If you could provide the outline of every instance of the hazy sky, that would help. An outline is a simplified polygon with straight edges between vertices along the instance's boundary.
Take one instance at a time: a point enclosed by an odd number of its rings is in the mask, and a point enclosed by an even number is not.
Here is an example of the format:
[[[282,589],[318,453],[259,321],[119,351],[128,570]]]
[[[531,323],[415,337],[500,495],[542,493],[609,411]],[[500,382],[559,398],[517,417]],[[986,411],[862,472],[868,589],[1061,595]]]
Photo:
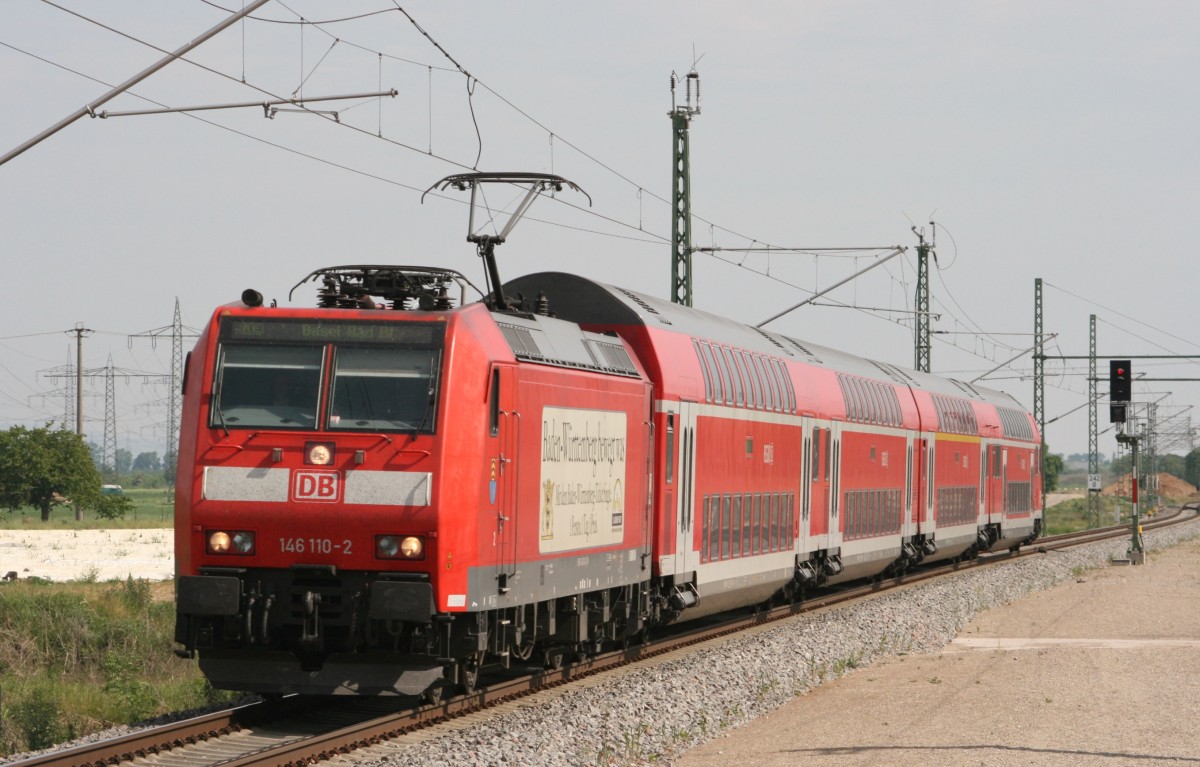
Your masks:
[[[1200,4],[1193,2],[742,2],[408,2],[401,5],[449,57],[445,56],[389,0],[276,0],[194,52],[165,69],[104,106],[108,111],[244,102],[396,90],[398,97],[308,104],[340,117],[246,109],[81,120],[0,168],[0,221],[5,285],[0,327],[0,428],[63,419],[62,385],[45,374],[73,361],[76,322],[96,332],[84,340],[84,368],[160,375],[170,371],[170,338],[128,340],[129,336],[170,325],[177,298],[185,324],[195,329],[249,286],[286,304],[291,287],[319,266],[368,262],[454,266],[482,287],[483,270],[466,238],[465,196],[419,197],[444,175],[468,170],[556,172],[590,193],[539,201],[498,252],[503,277],[541,270],[568,270],[664,297],[670,294],[671,71],[684,75],[698,59],[703,101],[691,133],[694,236],[700,246],[807,248],[904,245],[909,252],[768,328],[899,365],[911,366],[916,226],[937,235],[933,371],[970,381],[1032,346],[1034,279],[1044,278],[1048,354],[1086,355],[1089,314],[1097,315],[1101,376],[1111,355],[1200,354],[1193,247],[1200,196]],[[5,0],[0,5],[0,153],[17,146],[163,56],[208,29],[227,14],[202,0],[108,2]],[[695,305],[754,324],[869,265],[877,250],[850,257],[728,252],[695,256]],[[118,447],[164,451],[166,384],[133,375],[116,380]],[[1047,420],[1080,408],[1047,427],[1047,440],[1055,453],[1087,450],[1086,364],[1048,361]],[[1156,399],[1175,439],[1193,423],[1200,382],[1136,382],[1135,399]],[[1026,355],[985,379],[1032,408],[1031,358]],[[89,440],[103,441],[104,381],[93,378],[84,403]],[[1133,368],[1153,378],[1200,378],[1196,362],[1144,361]],[[313,287],[298,289],[295,304],[311,304]],[[1111,431],[1100,438],[1103,453],[1117,447]],[[340,24],[318,22],[384,10]]]

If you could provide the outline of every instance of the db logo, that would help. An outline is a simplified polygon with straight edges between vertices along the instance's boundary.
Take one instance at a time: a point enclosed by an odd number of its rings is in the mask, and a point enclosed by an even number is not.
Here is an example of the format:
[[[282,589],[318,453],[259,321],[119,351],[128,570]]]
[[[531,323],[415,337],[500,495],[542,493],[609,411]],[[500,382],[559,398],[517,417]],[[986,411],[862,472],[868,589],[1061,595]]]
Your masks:
[[[296,501],[323,502],[336,502],[340,500],[340,494],[341,490],[339,473],[335,471],[294,471],[292,481],[292,499]]]

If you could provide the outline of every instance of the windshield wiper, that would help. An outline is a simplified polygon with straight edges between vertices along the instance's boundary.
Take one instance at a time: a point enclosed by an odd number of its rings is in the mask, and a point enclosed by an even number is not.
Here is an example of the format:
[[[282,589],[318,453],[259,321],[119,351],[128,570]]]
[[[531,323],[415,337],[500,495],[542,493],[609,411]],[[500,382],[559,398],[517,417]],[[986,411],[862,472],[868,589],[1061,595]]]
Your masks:
[[[223,376],[218,380],[215,392],[213,396],[214,410],[226,437],[230,437],[230,433],[226,423],[221,405],[221,398],[223,387]]]
[[[429,418],[431,412],[435,403],[437,366],[435,360],[431,358],[431,365],[430,374],[427,383],[427,400],[425,409],[421,420],[413,432],[413,439],[422,431]]]

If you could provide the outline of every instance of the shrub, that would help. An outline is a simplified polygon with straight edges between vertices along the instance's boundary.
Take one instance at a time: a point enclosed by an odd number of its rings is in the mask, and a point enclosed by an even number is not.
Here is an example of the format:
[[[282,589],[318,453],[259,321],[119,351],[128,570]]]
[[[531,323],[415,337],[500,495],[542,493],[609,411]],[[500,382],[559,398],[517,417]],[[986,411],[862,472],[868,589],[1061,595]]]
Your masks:
[[[24,747],[31,750],[43,749],[73,737],[72,728],[66,725],[63,719],[63,711],[59,703],[49,692],[42,688],[35,688],[28,696],[18,700],[6,710],[6,719],[12,723],[18,732],[24,739]]]

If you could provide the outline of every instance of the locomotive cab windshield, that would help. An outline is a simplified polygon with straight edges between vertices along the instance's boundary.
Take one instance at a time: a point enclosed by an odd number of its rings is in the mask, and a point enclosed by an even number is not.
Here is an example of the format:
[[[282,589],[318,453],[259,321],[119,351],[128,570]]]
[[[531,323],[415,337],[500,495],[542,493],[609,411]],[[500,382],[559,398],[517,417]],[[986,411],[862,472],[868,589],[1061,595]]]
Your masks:
[[[229,317],[222,323],[209,427],[347,431],[403,431],[434,432],[444,325],[437,322],[381,322],[327,323],[299,320],[269,320]]]

